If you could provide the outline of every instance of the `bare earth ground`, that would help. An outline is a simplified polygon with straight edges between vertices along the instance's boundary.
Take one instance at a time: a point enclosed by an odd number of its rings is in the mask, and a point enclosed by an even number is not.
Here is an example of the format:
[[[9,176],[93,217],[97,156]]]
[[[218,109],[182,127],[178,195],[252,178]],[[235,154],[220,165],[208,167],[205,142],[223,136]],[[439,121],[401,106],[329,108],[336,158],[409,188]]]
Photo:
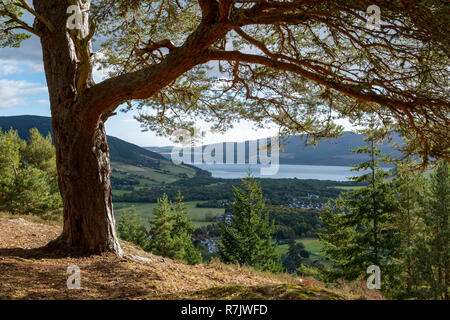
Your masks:
[[[275,275],[256,271],[252,269],[215,263],[207,265],[190,266],[168,259],[149,254],[126,242],[121,242],[125,252],[147,258],[150,262],[137,262],[107,254],[90,256],[71,256],[61,252],[50,251],[42,247],[60,234],[61,226],[33,222],[36,218],[10,216],[0,213],[0,299],[352,299],[356,298],[377,299],[382,297],[369,294],[360,288],[345,292],[327,289],[312,280],[298,278],[288,275]],[[72,265],[77,265],[81,271],[81,289],[69,290],[67,286],[67,268]]]

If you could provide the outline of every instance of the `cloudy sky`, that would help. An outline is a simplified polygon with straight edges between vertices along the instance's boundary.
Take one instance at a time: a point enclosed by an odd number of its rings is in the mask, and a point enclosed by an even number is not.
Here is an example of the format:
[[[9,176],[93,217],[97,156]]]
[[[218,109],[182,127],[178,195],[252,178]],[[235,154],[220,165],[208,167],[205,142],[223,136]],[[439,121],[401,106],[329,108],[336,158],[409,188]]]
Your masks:
[[[50,116],[49,101],[42,61],[42,57],[40,45],[38,38],[34,37],[25,41],[20,48],[0,48],[0,116],[29,115]],[[131,112],[127,113],[120,113],[116,116],[109,119],[106,126],[108,134],[142,146],[163,146],[173,144],[168,138],[158,137],[150,132],[142,132],[139,123],[132,118],[138,113]],[[202,143],[210,143],[226,141],[241,141],[266,137],[276,134],[277,130],[273,128],[255,130],[250,123],[242,122],[223,135],[210,133],[208,128],[201,123],[197,124],[201,129],[208,131]],[[101,81],[103,77],[102,72],[96,72],[94,76],[96,81]]]

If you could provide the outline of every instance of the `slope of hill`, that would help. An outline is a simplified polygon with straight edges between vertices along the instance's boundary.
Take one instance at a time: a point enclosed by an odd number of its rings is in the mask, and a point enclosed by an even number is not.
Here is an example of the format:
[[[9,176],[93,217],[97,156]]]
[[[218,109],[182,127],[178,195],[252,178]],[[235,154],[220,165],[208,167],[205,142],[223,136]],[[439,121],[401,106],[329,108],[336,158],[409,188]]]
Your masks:
[[[306,146],[304,140],[298,136],[292,136],[286,137],[281,140],[282,148],[280,151],[280,164],[303,165],[343,166],[350,166],[367,160],[368,156],[364,154],[355,154],[350,151],[366,145],[363,135],[355,134],[348,132],[344,132],[344,136],[319,142],[317,146]],[[167,158],[170,158],[172,147],[166,146],[164,147],[145,147],[145,149],[158,153]],[[381,148],[384,153],[391,154],[395,157],[400,157],[401,153],[397,150],[387,143],[384,143]],[[246,156],[246,162],[248,162],[249,141],[245,141]],[[393,142],[401,143],[401,138],[397,135],[393,135]],[[226,159],[226,148],[224,148],[224,159]],[[235,153],[237,149],[236,143],[234,143]],[[206,144],[203,148],[204,150],[207,146]]]
[[[163,182],[172,182],[184,177],[192,177],[198,174],[204,174],[209,175],[209,173],[192,166],[186,165],[176,165],[159,154],[145,149],[115,137],[108,136],[108,143],[110,150],[111,161],[113,172],[113,177],[122,178],[131,174],[144,180],[143,183],[148,184]],[[0,117],[0,128],[7,130],[11,128],[16,129],[19,135],[22,139],[28,139],[30,128],[37,128],[42,135],[52,134],[51,118],[38,116],[24,116]]]
[[[253,269],[215,263],[204,265],[189,266],[172,260],[147,253],[128,243],[122,241],[122,246],[127,254],[143,257],[142,261],[133,261],[108,254],[89,256],[79,256],[75,253],[69,254],[51,251],[43,247],[51,240],[58,236],[61,230],[61,226],[44,224],[36,217],[23,216],[19,217],[0,213],[0,268],[1,272],[0,291],[0,299],[167,299],[297,299],[301,300],[314,299],[381,299],[367,289],[355,287],[351,290],[339,291],[327,289],[320,283],[311,279],[301,279],[288,275],[277,275],[259,272]],[[67,289],[67,267],[74,265],[79,266],[81,273],[81,290],[71,290]]]

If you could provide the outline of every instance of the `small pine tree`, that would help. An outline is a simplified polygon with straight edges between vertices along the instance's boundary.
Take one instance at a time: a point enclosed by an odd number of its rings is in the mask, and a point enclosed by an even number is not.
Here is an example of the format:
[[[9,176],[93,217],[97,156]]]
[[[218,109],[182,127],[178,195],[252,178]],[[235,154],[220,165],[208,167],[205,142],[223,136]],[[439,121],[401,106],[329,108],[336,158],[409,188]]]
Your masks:
[[[17,186],[19,179],[20,157],[20,151],[25,147],[25,143],[18,135],[17,131],[11,129],[7,132],[0,131],[0,210],[6,210],[14,214],[17,209],[15,204],[15,200],[17,196]]]
[[[171,205],[166,194],[164,194],[159,200],[158,198],[157,207],[153,211],[154,218],[149,221],[151,227],[150,230],[152,238],[151,244],[152,252],[158,255],[171,258],[179,258],[179,252],[180,248],[177,247],[172,237],[173,224],[172,223],[173,217]]]
[[[244,184],[244,189],[234,187],[235,202],[231,206],[231,210],[233,215],[231,223],[224,222],[220,223],[221,239],[218,244],[218,254],[222,261],[226,263],[237,263],[243,265],[248,265],[264,271],[280,272],[282,268],[276,249],[276,245],[272,245],[272,236],[274,229],[274,224],[269,221],[269,215],[264,213],[265,209],[265,202],[263,198],[261,187],[249,173],[248,177],[241,182]]]
[[[25,166],[39,169],[47,174],[48,183],[50,186],[53,193],[59,193],[58,186],[58,180],[56,166],[56,153],[55,148],[52,143],[52,138],[50,133],[44,138],[35,127],[29,130],[29,139],[27,144],[21,154],[22,161]]]
[[[201,254],[194,246],[192,239],[192,234],[195,229],[193,225],[191,220],[187,218],[187,208],[183,202],[183,198],[179,192],[176,201],[173,208],[173,218],[172,237],[174,240],[176,247],[180,248],[180,254],[181,259],[185,260],[188,264],[193,265],[202,262],[202,258]]]
[[[136,212],[136,210],[133,206],[131,209],[127,210],[120,215],[117,226],[118,236],[123,240],[128,241],[137,245],[146,251],[150,251],[150,244],[147,231],[143,225],[142,219]]]
[[[300,242],[296,244],[295,237],[290,237],[288,245],[288,252],[281,257],[282,264],[286,271],[290,273],[295,273],[302,264],[305,259],[309,258],[309,252],[305,249],[304,244]]]
[[[152,252],[158,255],[179,260],[183,260],[189,264],[196,264],[202,261],[201,253],[194,247],[192,240],[192,234],[194,230],[192,223],[187,217],[187,209],[183,202],[183,197],[179,194],[174,205],[168,200],[168,196],[165,194],[158,200],[158,204],[154,211],[154,219],[150,221],[152,239],[151,244]]]

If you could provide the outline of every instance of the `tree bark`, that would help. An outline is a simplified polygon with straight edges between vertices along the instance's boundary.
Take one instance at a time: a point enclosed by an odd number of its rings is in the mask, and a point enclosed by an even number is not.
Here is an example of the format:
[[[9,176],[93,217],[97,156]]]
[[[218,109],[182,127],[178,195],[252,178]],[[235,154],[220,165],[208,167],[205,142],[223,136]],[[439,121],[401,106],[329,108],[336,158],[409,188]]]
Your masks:
[[[66,26],[68,15],[65,11],[74,1],[60,1],[34,0],[35,10],[52,24],[54,31],[50,33],[42,23],[38,27],[42,30],[41,43],[46,77],[49,91],[58,175],[59,188],[63,201],[64,228],[61,236],[49,244],[50,247],[57,247],[89,253],[112,252],[123,255],[116,235],[111,192],[109,151],[101,113],[91,113],[92,107],[82,98],[84,90],[94,85],[92,78],[92,67],[90,59],[83,59],[91,53],[89,41],[75,43],[76,32],[78,32],[82,41],[89,32],[88,12],[84,13],[82,30],[75,31],[72,36]],[[79,0],[78,4],[85,9],[90,5],[90,0]],[[81,73],[86,81],[79,83]]]
[[[96,127],[92,130],[78,130],[84,126],[75,119],[64,119],[64,125],[61,127],[61,119],[53,113],[53,124],[57,157],[57,165],[60,191],[63,199],[64,211],[64,227],[62,235],[52,244],[67,248],[78,248],[89,253],[96,253],[110,251],[121,254],[120,246],[116,235],[111,192],[109,151],[103,122],[99,120]]]

